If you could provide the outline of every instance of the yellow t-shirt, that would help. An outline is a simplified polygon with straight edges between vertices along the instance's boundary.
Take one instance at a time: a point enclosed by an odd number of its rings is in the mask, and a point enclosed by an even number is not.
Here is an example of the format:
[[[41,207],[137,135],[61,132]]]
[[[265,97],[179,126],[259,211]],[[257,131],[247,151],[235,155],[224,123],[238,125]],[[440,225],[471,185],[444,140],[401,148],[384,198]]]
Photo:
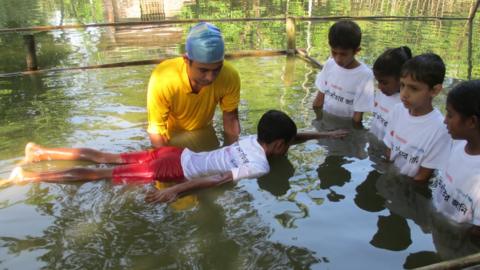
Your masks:
[[[193,93],[191,88],[186,69],[186,64],[182,57],[166,60],[158,65],[154,70],[150,78],[148,86],[147,102],[148,116],[148,133],[158,134],[170,137],[170,131],[177,130],[193,130],[207,126],[213,118],[215,110],[217,104],[220,104],[221,109],[226,112],[232,111],[238,108],[240,96],[240,79],[238,73],[231,64],[225,61],[221,70],[218,76],[212,84],[204,88],[197,94]]]

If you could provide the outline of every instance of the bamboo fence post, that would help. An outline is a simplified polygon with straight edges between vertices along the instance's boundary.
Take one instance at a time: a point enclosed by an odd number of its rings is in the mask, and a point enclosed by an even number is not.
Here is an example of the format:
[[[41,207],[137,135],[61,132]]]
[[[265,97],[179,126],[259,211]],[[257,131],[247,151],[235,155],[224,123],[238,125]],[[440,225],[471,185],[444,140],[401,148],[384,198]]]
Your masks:
[[[473,5],[470,11],[469,18],[468,16],[469,21],[473,21],[473,20],[478,9],[480,5],[480,0],[477,0],[477,1],[474,7]]]
[[[34,36],[30,34],[29,35],[25,35],[23,36],[24,40],[24,44],[26,52],[26,60],[27,70],[29,71],[36,70],[38,69],[36,53]]]
[[[287,52],[290,56],[291,55],[295,54],[296,46],[296,34],[295,19],[291,17],[287,17],[286,20],[287,43]]]
[[[473,67],[472,54],[473,56],[473,26],[475,15],[480,5],[480,0],[477,0],[476,4],[471,8],[470,13],[468,19],[468,49],[467,56],[468,68],[467,77],[470,81],[471,80]]]

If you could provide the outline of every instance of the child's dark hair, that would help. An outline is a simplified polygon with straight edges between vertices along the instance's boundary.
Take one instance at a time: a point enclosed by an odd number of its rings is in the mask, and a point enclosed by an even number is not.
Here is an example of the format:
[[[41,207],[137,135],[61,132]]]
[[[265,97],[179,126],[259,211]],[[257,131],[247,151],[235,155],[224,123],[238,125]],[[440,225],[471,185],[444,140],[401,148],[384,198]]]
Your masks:
[[[381,54],[376,60],[373,66],[373,71],[376,76],[393,76],[396,78],[400,78],[400,74],[402,69],[403,64],[407,61],[412,58],[412,53],[409,47],[405,46],[400,47],[388,49]]]
[[[444,80],[446,67],[444,63],[440,56],[436,54],[432,53],[426,53],[414,57],[406,62],[403,66],[401,72],[401,77],[411,76],[414,80],[425,83],[431,88],[438,84],[442,84]]]
[[[448,93],[447,98],[447,104],[453,107],[453,109],[459,113],[464,117],[477,116],[480,120],[480,80],[472,80],[463,82],[457,85]]]
[[[354,22],[349,20],[342,20],[337,22],[330,27],[328,36],[330,48],[351,49],[355,50],[360,47],[361,39],[362,35],[360,27]]]
[[[257,128],[257,137],[259,142],[270,143],[278,139],[282,139],[288,143],[295,137],[297,133],[297,129],[296,125],[292,119],[288,115],[283,112],[276,110],[269,110],[264,114],[259,121]]]

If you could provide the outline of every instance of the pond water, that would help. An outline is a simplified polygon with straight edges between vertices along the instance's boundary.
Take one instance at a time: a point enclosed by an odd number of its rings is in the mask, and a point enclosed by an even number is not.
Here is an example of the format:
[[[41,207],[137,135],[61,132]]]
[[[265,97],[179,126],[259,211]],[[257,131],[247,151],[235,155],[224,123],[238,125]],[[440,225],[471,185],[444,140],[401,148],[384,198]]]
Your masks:
[[[42,183],[0,188],[0,267],[10,269],[130,268],[143,269],[392,269],[411,268],[479,252],[479,243],[466,235],[463,228],[450,223],[431,210],[428,187],[414,184],[392,172],[378,160],[377,145],[366,132],[356,130],[342,142],[323,140],[292,146],[287,157],[271,160],[272,173],[264,177],[195,193],[168,205],[144,204],[144,193],[153,186],[116,186],[107,181],[76,184],[56,184]],[[74,72],[52,72],[31,76],[12,76],[0,78],[0,178],[5,178],[22,157],[25,144],[30,141],[53,147],[85,146],[113,152],[138,150],[150,147],[146,132],[146,86],[153,65]],[[175,56],[182,52],[184,34],[190,25],[175,24],[159,27],[69,29],[34,33],[39,51],[39,63],[42,68],[70,67]],[[252,134],[261,114],[271,108],[284,110],[293,117],[301,129],[310,130],[324,127],[329,117],[319,122],[310,107],[316,92],[313,83],[318,70],[299,59],[282,57],[232,59],[242,78],[240,114],[243,134]],[[298,16],[317,15],[419,15],[467,16],[471,1],[437,1],[442,4],[431,8],[426,4],[409,12],[412,1],[397,1],[395,8],[379,1],[289,1],[254,1],[186,1],[163,12],[161,18],[279,17],[287,13]],[[447,64],[446,88],[468,78],[469,68],[473,78],[480,78],[480,52],[478,30],[474,35],[473,63],[470,69],[464,21],[404,22],[382,22],[358,21],[365,34],[359,59],[370,65],[386,47],[409,45],[415,53],[433,51],[441,55]],[[109,6],[134,6],[136,1],[22,1],[6,1],[0,12],[0,26],[11,27],[55,24],[107,22]],[[217,23],[224,32],[228,50],[261,49],[281,49],[285,48],[284,23],[276,22]],[[332,22],[299,22],[297,26],[297,46],[307,48],[311,55],[323,62],[329,53],[326,35]],[[23,70],[22,33],[0,35],[1,73]],[[192,146],[201,149],[217,143],[214,133],[222,143],[221,116],[216,114],[213,130],[203,130],[178,139],[177,144],[190,146],[192,138],[200,143]],[[65,168],[71,166],[95,166],[88,163],[62,162],[44,162],[28,166],[32,170]],[[142,20],[131,8],[114,12],[116,21]],[[435,100],[435,105],[443,110],[444,94]],[[333,119],[334,127],[349,127],[338,119]],[[144,18],[158,19],[158,15],[147,14]]]

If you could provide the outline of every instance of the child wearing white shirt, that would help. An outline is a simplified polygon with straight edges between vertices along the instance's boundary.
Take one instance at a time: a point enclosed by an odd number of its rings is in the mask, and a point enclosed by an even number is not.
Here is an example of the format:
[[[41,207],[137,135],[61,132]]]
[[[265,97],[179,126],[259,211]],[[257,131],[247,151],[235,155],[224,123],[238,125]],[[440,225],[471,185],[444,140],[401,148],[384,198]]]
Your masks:
[[[112,179],[113,183],[120,184],[136,183],[141,184],[150,183],[156,180],[162,182],[176,182],[177,184],[166,189],[152,191],[145,199],[150,202],[167,202],[175,200],[179,195],[191,190],[211,187],[225,183],[247,178],[256,178],[268,173],[270,169],[267,158],[271,156],[284,155],[291,144],[311,139],[328,138],[343,138],[347,133],[342,130],[326,132],[305,132],[297,133],[297,127],[291,118],[283,112],[275,110],[270,110],[261,117],[257,127],[257,136],[250,136],[243,138],[231,145],[212,151],[196,153],[186,148],[166,146],[150,150],[117,154],[101,152],[90,148],[46,148],[31,143],[27,144],[25,151],[25,162],[36,162],[44,160],[83,160],[99,163],[117,164],[117,166],[106,168],[73,168],[61,171],[37,172],[24,171],[21,167],[15,167],[9,179],[0,182],[0,186],[11,182],[15,183],[43,181],[49,182],[94,181],[105,179]]]
[[[480,225],[480,80],[474,80],[461,83],[452,89],[448,94],[446,107],[447,113],[445,119],[448,131],[455,141],[448,157],[448,161],[441,170],[440,176],[432,186],[432,200],[437,210],[458,223],[466,223],[475,225],[477,232]]]
[[[388,49],[377,58],[373,66],[373,72],[380,91],[375,91],[373,113],[370,125],[370,132],[379,140],[383,140],[385,134],[385,130],[388,123],[388,116],[396,104],[400,103],[400,74],[403,64],[408,60],[412,58],[412,54],[410,48],[406,46],[396,48]]]
[[[426,181],[431,177],[434,170],[442,167],[448,156],[451,139],[443,122],[443,116],[438,110],[433,108],[432,102],[434,97],[440,93],[445,74],[445,66],[442,59],[438,55],[431,53],[427,53],[415,57],[406,62],[402,67],[400,83],[400,98],[403,104],[397,104],[390,115],[384,138],[384,142],[388,149],[386,155],[402,173],[418,181]]]
[[[361,29],[355,22],[348,20],[341,20],[332,25],[330,29],[328,38],[331,51],[331,57],[325,64],[322,70],[317,76],[315,84],[319,91],[313,103],[314,109],[320,109],[337,116],[352,118],[355,124],[361,124],[364,112],[370,111],[373,104],[373,98],[374,88],[372,71],[364,64],[355,59],[355,55],[360,51],[361,33]]]

